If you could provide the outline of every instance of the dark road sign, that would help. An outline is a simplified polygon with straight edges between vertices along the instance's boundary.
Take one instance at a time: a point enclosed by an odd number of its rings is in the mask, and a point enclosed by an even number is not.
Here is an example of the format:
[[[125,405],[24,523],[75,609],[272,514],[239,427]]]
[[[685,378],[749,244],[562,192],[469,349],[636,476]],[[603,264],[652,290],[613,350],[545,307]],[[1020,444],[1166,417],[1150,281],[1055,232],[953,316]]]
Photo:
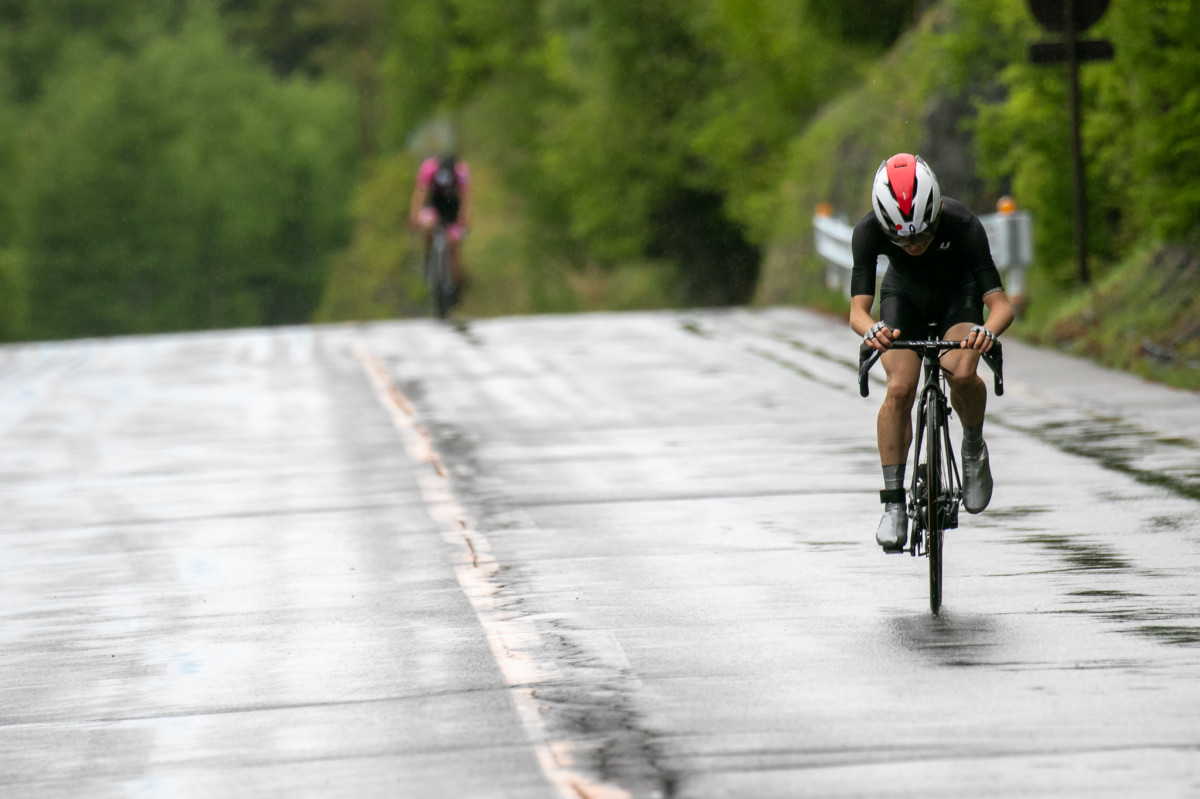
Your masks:
[[[1030,44],[1030,61],[1035,64],[1056,63],[1062,63],[1069,60],[1070,55],[1066,42],[1038,42]],[[1112,60],[1114,53],[1111,43],[1107,40],[1080,40],[1075,43],[1075,53],[1077,61],[1103,61]]]
[[[1066,32],[1066,10],[1069,0],[1028,0],[1029,8],[1039,24],[1050,31]],[[1081,32],[1097,22],[1104,14],[1109,4],[1109,0],[1074,0],[1073,6],[1074,28],[1076,33]]]

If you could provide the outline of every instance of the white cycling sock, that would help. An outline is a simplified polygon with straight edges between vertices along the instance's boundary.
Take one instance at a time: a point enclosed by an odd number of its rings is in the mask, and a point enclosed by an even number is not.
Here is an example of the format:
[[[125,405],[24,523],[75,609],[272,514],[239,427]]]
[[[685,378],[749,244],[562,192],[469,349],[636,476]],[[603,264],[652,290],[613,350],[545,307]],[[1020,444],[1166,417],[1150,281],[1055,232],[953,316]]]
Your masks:
[[[885,489],[894,489],[903,488],[906,465],[902,463],[897,465],[883,466],[882,469],[885,485]]]

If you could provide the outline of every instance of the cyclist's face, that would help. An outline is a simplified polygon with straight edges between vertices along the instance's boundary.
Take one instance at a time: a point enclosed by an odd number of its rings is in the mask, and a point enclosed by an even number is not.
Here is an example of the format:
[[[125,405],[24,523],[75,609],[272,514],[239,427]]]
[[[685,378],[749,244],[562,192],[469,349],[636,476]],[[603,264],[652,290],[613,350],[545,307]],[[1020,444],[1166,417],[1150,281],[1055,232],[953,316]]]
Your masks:
[[[898,246],[911,256],[918,256],[924,253],[932,242],[935,235],[935,227],[930,227],[918,234],[912,236],[902,237],[893,237],[892,241]]]
[[[921,241],[916,241],[900,244],[901,248],[910,256],[918,256],[924,253],[928,248],[932,241],[932,237]]]

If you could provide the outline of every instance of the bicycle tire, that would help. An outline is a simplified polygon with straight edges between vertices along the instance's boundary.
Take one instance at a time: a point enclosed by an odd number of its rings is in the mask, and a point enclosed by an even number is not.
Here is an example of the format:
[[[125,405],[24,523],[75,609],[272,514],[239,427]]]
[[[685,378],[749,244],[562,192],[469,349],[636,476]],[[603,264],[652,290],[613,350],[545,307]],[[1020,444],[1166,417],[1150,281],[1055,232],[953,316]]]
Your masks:
[[[434,313],[439,319],[444,320],[448,317],[451,309],[451,291],[447,263],[447,248],[443,233],[435,233],[435,239],[430,248],[427,276]]]
[[[926,518],[926,550],[929,563],[929,592],[931,612],[935,615],[939,613],[942,600],[942,554],[944,522],[941,507],[947,492],[944,482],[941,439],[944,415],[939,398],[931,397],[926,406],[927,419],[925,424],[926,442],[926,485],[927,499],[925,504]]]

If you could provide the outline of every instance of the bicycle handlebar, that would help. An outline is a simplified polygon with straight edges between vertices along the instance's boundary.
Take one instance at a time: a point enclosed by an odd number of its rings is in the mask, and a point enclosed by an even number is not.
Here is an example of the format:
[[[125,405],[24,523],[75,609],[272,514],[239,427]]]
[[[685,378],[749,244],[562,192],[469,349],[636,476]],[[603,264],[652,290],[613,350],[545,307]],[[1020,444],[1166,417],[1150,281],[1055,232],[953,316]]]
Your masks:
[[[938,340],[893,341],[893,348],[919,351],[922,355],[955,349],[961,347],[961,342]],[[995,340],[991,349],[982,355],[982,359],[993,373],[995,395],[1000,396],[1004,394],[1003,373],[1003,354],[1000,342]],[[860,395],[865,398],[869,395],[867,376],[870,369],[880,357],[881,352],[864,344],[860,347],[859,360],[859,385]]]
[[[924,352],[924,351],[958,349],[961,345],[961,341],[937,340],[901,340],[892,342],[892,347],[896,349],[906,349]]]

